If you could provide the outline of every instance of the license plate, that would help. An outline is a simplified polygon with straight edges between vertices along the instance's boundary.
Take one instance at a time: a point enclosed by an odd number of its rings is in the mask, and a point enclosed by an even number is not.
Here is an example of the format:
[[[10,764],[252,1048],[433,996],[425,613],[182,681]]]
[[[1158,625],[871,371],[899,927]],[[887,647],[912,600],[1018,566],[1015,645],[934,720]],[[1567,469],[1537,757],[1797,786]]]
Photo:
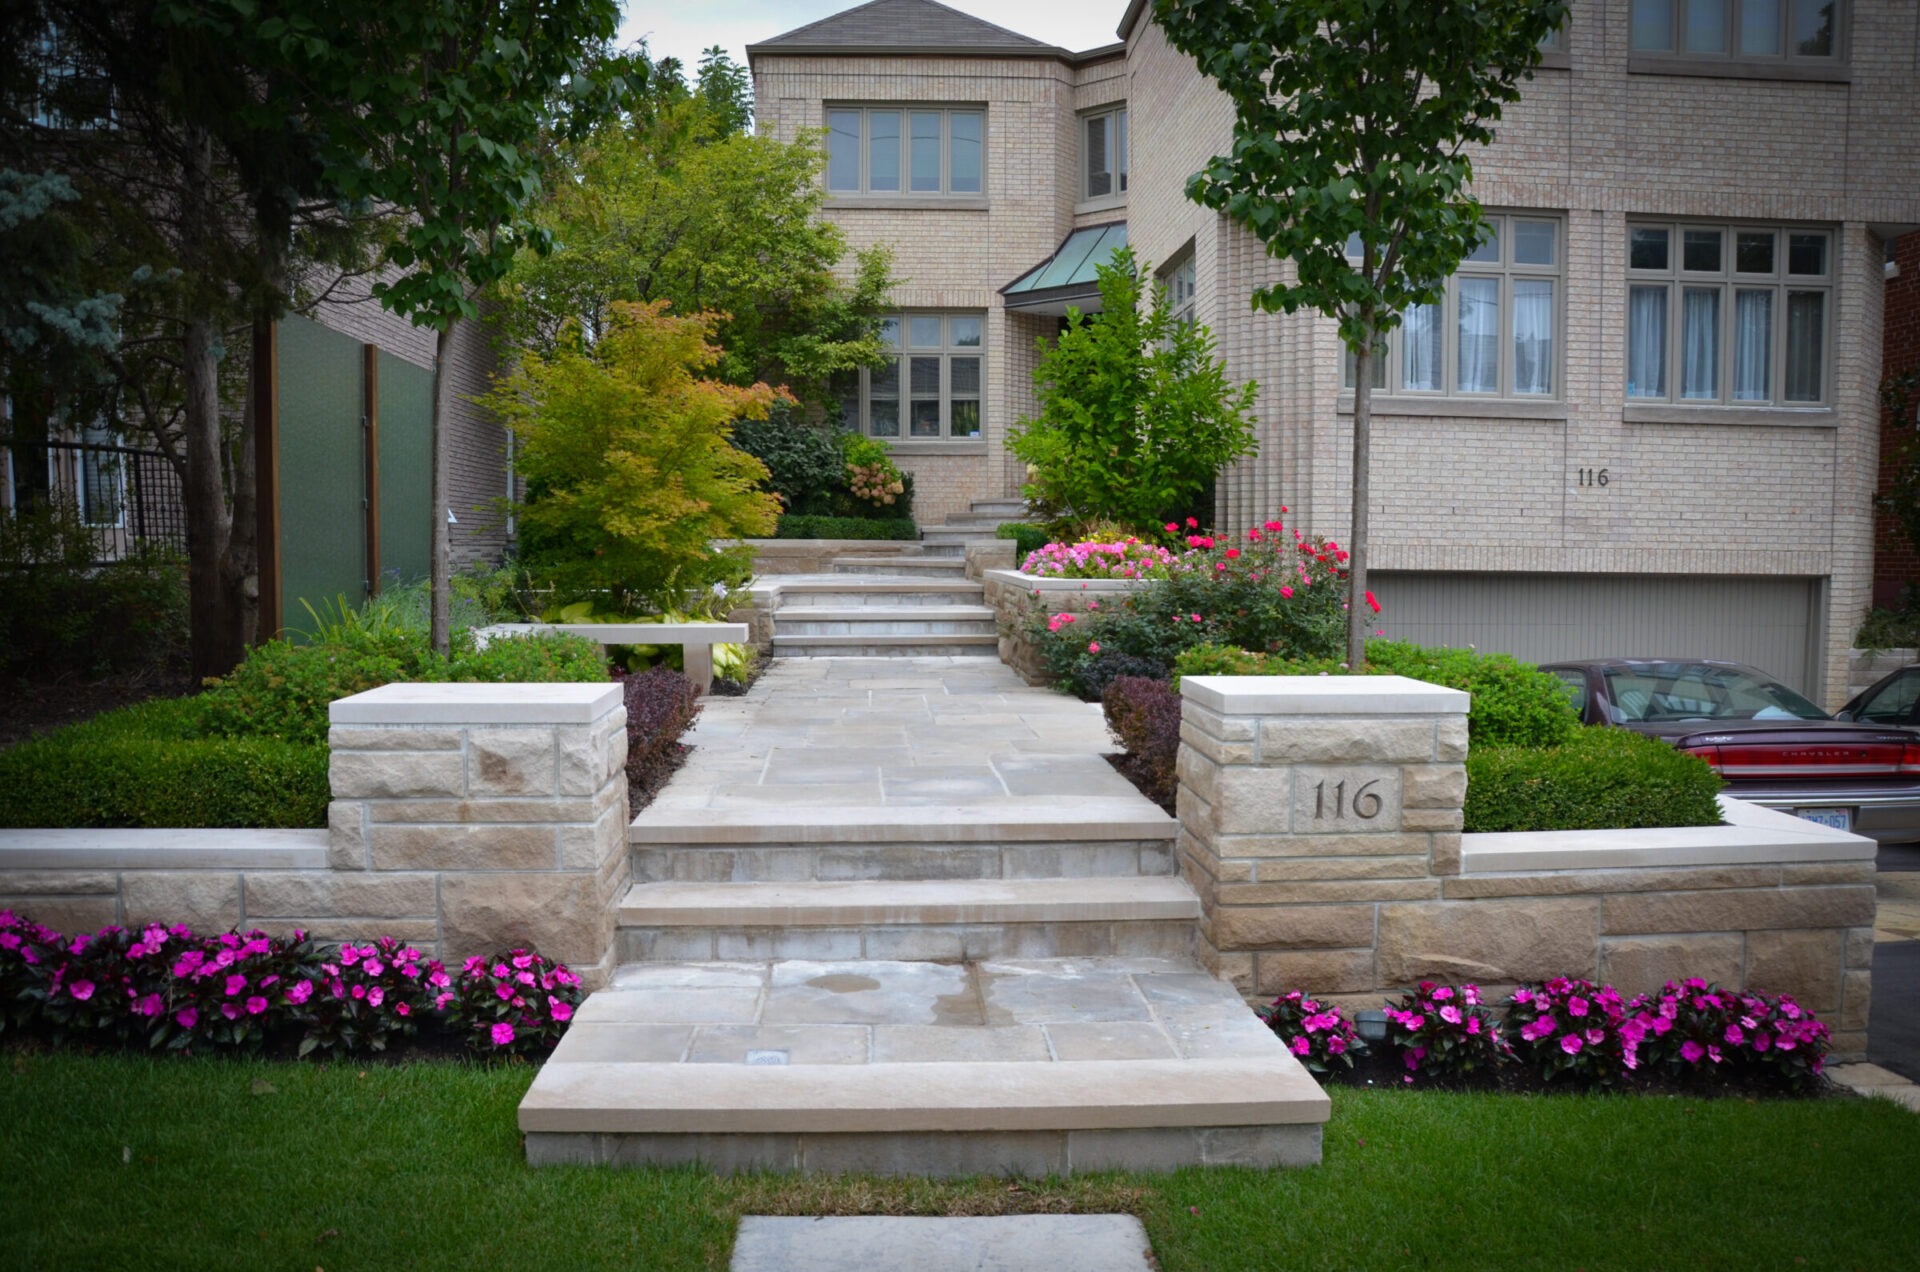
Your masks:
[[[1810,822],[1842,831],[1851,831],[1851,814],[1849,809],[1817,808],[1794,809],[1795,816]]]

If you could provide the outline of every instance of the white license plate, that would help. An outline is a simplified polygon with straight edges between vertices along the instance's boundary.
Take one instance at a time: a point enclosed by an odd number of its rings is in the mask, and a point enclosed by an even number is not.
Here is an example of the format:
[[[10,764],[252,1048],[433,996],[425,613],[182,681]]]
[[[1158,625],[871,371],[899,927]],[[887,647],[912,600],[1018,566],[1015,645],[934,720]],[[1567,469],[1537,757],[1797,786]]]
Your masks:
[[[1849,809],[1817,808],[1794,809],[1795,815],[1816,824],[1842,831],[1851,831],[1851,814]]]

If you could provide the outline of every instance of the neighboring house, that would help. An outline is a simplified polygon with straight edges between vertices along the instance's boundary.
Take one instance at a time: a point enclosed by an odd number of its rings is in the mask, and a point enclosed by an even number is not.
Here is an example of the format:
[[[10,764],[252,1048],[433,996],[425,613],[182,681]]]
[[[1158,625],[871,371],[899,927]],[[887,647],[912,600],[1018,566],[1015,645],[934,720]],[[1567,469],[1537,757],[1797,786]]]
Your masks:
[[[1887,258],[1883,366],[1888,378],[1920,370],[1920,233],[1908,233],[1890,244]],[[1891,516],[1881,514],[1877,522],[1873,604],[1890,607],[1901,604],[1908,586],[1920,586],[1920,553]],[[1892,451],[1906,435],[1890,427],[1890,411],[1883,414],[1883,431],[1880,455],[1882,467],[1876,491],[1886,493],[1893,475],[1886,467]],[[1920,401],[1915,401],[1908,410],[1920,412]]]
[[[1499,238],[1451,279],[1443,305],[1410,316],[1381,361],[1373,446],[1372,569],[1390,634],[1545,658],[1603,654],[1709,655],[1751,661],[1829,701],[1844,695],[1846,650],[1871,591],[1885,242],[1920,224],[1920,156],[1910,144],[1920,6],[1901,0],[1575,0],[1568,25],[1476,164],[1475,190]],[[900,364],[861,376],[851,413],[915,474],[922,520],[1017,489],[1023,474],[1004,449],[1007,426],[1033,410],[1034,343],[1091,293],[1091,262],[1126,240],[1216,338],[1231,376],[1259,382],[1260,453],[1221,476],[1216,516],[1226,530],[1290,509],[1297,525],[1340,539],[1349,525],[1351,388],[1334,326],[1318,316],[1252,314],[1248,294],[1283,273],[1256,240],[1183,197],[1185,178],[1231,142],[1230,105],[1152,23],[1145,0],[1130,3],[1113,46],[1072,54],[922,0],[877,0],[749,47],[760,128],[787,139],[803,128],[828,129],[828,214],[858,247],[884,241],[897,252]]]

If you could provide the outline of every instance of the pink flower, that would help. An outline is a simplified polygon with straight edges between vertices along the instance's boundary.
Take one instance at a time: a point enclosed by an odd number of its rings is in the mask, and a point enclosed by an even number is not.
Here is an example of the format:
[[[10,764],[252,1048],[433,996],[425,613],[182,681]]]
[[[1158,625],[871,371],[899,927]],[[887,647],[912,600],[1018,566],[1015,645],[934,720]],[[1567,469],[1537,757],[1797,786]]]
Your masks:
[[[454,999],[455,995],[450,992],[444,992],[436,996],[434,1003],[434,1009],[437,1011],[445,1011],[447,1007]]]
[[[189,1030],[195,1027],[198,1017],[197,1008],[187,1007],[175,1013],[174,1020],[180,1028]]]
[[[1433,990],[1431,996],[1433,1000],[1439,1002],[1449,1000],[1453,995],[1453,990],[1447,986],[1439,986]]]
[[[1187,527],[1193,529],[1198,529],[1198,523],[1196,518],[1189,516],[1186,520]]]
[[[1196,613],[1189,615],[1191,623],[1200,623],[1202,620],[1201,616]]]
[[[93,982],[84,979],[71,982],[68,987],[69,992],[76,1000],[85,1001],[91,998],[95,990],[95,986]]]
[[[1235,548],[1227,548],[1224,554],[1228,560],[1237,559],[1240,555],[1239,549]]]
[[[1283,598],[1290,599],[1293,595],[1293,589],[1289,586],[1283,585],[1278,588],[1280,594]]]
[[[368,992],[367,999],[369,1005],[376,1008],[382,1005],[384,998],[384,992],[381,987],[375,986]]]
[[[1689,1063],[1697,1063],[1707,1052],[1697,1041],[1689,1040],[1682,1044],[1681,1051],[1682,1058]]]
[[[1462,1017],[1458,1008],[1451,1005],[1445,1005],[1440,1008],[1438,1013],[1442,1020],[1450,1024],[1459,1024]]]
[[[1165,531],[1169,533],[1176,533],[1179,528],[1178,524],[1174,522],[1167,522],[1164,527]]]
[[[549,1001],[549,1009],[552,1019],[559,1022],[567,1022],[573,1014],[573,1008],[567,1003],[557,998]]]
[[[1303,1056],[1308,1054],[1310,1047],[1309,1041],[1305,1036],[1294,1038],[1290,1045],[1294,1054]]]
[[[402,1017],[410,1016],[411,1012],[410,1005],[405,1002],[401,1002],[396,1005],[396,1013]]]
[[[246,976],[239,974],[235,974],[226,978],[224,991],[227,996],[236,996],[247,987],[248,982]]]
[[[513,1028],[508,1024],[503,1022],[494,1024],[491,1028],[491,1038],[494,1045],[499,1046],[504,1046],[512,1042],[515,1036]]]
[[[1379,613],[1381,608],[1376,599],[1373,593],[1369,590],[1364,593],[1366,602],[1375,613]],[[1344,561],[1346,558],[1346,554],[1342,553],[1339,558]]]
[[[1569,1033],[1560,1039],[1560,1048],[1569,1055],[1577,1054],[1582,1048],[1584,1044],[1582,1038],[1577,1034]]]
[[[299,981],[286,991],[286,997],[289,1002],[296,1005],[303,1004],[312,996],[312,983],[307,981]]]
[[[1481,1021],[1479,1017],[1475,1016],[1473,1017],[1468,1017],[1466,1023],[1466,1032],[1472,1036],[1478,1036],[1481,1032]]]
[[[1088,648],[1088,652],[1096,654],[1100,652],[1101,647],[1098,641],[1089,642]]]
[[[159,994],[149,994],[135,1003],[134,1009],[137,1014],[148,1017],[158,1016],[162,1009],[162,1001]]]
[[[1568,1015],[1575,1017],[1584,1017],[1588,1012],[1590,1003],[1585,999],[1576,995],[1569,998],[1567,1005]]]
[[[263,997],[256,995],[247,998],[246,1009],[249,1015],[259,1015],[266,1011],[269,1002]]]

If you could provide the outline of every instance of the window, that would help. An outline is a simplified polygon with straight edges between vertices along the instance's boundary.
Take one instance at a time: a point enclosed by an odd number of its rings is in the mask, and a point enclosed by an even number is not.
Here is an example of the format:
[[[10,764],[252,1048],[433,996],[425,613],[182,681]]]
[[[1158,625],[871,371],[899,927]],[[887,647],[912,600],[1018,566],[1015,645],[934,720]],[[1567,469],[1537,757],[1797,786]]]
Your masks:
[[[1083,117],[1084,152],[1084,175],[1082,195],[1084,199],[1102,198],[1126,193],[1128,188],[1128,136],[1126,107],[1122,107]]]
[[[984,112],[980,110],[895,107],[830,107],[827,111],[828,139],[827,189],[832,193],[914,196],[979,195],[983,193]]]
[[[1563,223],[1556,217],[1520,213],[1485,217],[1490,236],[1448,279],[1440,302],[1408,308],[1373,364],[1373,387],[1394,394],[1547,399],[1558,396]],[[1353,388],[1355,359],[1349,352],[1344,385]],[[1347,247],[1349,257],[1359,257],[1358,235]]]
[[[1629,35],[1630,51],[1635,55],[1713,58],[1746,61],[1837,63],[1841,49],[1842,0],[1632,0]]]
[[[1196,280],[1194,260],[1189,256],[1168,269],[1164,276],[1164,283],[1167,289],[1167,304],[1173,320],[1186,326],[1196,322]]]
[[[78,453],[77,479],[79,503],[83,521],[91,527],[119,527],[124,521],[124,485],[120,439],[102,420],[86,426],[81,433],[82,446]]]
[[[984,315],[977,313],[917,313],[882,319],[881,341],[897,353],[888,361],[844,380],[841,385],[843,422],[875,438],[915,440],[976,439],[982,436]]]
[[[1831,232],[1794,227],[1633,222],[1628,225],[1627,400],[1744,405],[1818,405],[1826,401],[1826,373],[1833,272]]]

